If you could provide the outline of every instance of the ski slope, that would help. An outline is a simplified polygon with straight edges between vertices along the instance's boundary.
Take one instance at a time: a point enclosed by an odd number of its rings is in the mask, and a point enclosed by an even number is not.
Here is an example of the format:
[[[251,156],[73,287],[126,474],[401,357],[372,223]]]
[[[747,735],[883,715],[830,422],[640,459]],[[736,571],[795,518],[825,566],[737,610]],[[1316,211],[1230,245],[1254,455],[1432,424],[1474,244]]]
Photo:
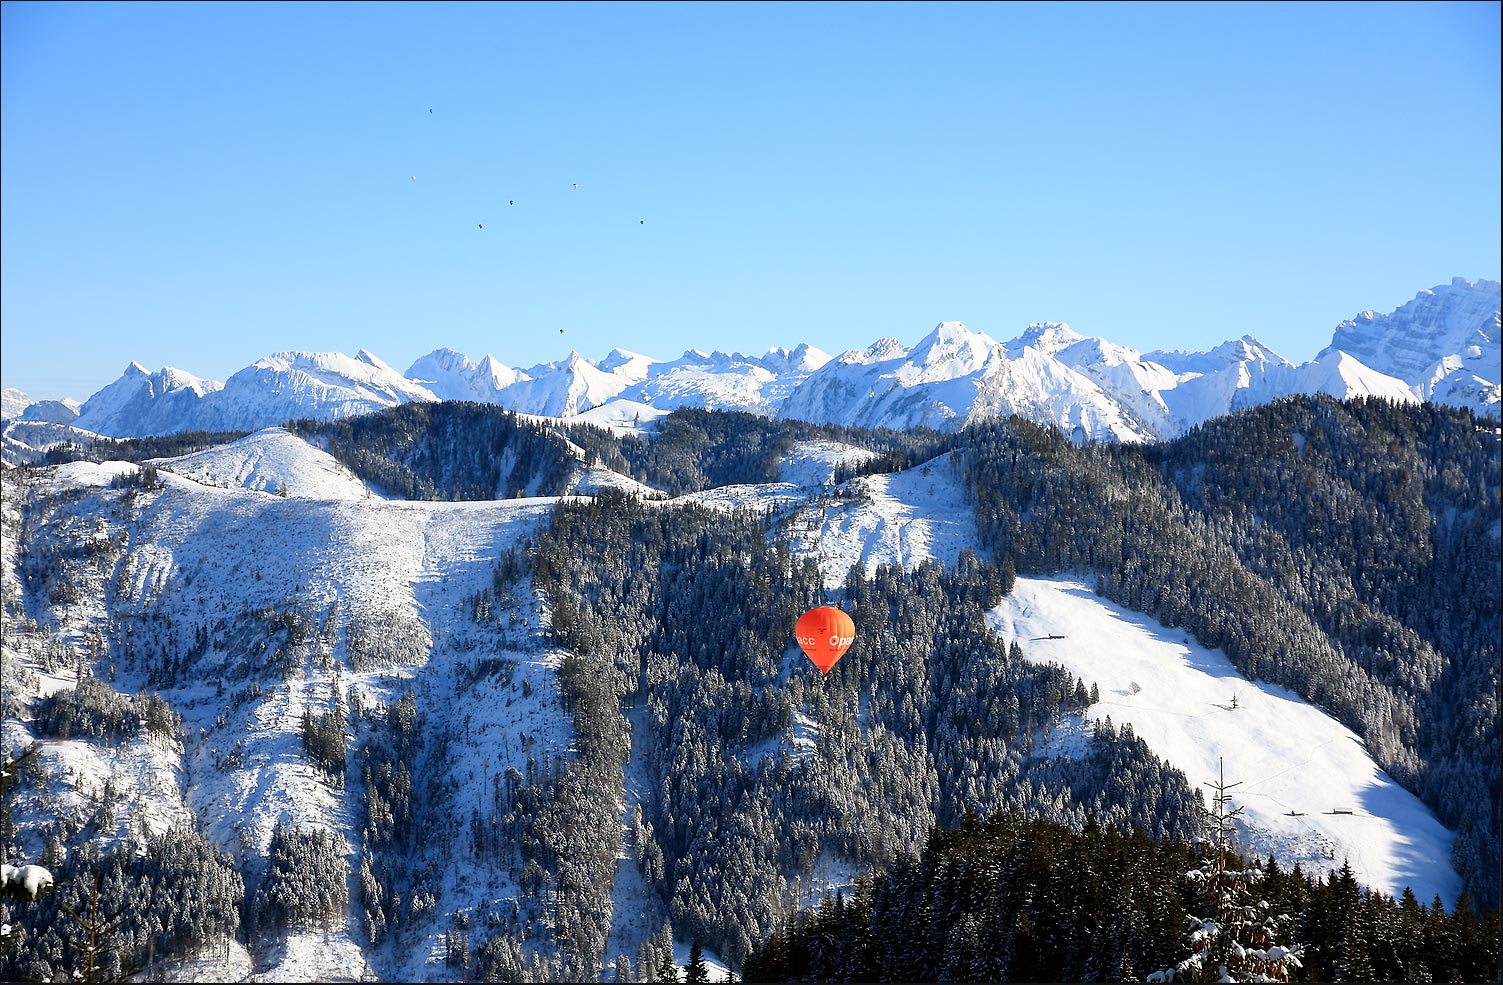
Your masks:
[[[1146,616],[1113,605],[1074,579],[1045,580],[1018,578],[1013,591],[989,616],[993,628],[1007,640],[1018,640],[1026,659],[1061,663],[1082,681],[1099,685],[1101,700],[1087,711],[1093,721],[1110,717],[1117,728],[1127,724],[1157,753],[1199,785],[1218,777],[1219,761],[1224,759],[1227,781],[1241,783],[1233,791],[1233,805],[1244,808],[1240,829],[1247,847],[1261,855],[1274,854],[1286,869],[1297,861],[1308,873],[1325,872],[1349,862],[1358,880],[1397,897],[1407,885],[1423,903],[1438,895],[1449,905],[1454,902],[1462,884],[1450,861],[1453,836],[1417,798],[1394,782],[1375,764],[1356,734],[1287,689],[1242,678],[1222,651],[1208,649]]]

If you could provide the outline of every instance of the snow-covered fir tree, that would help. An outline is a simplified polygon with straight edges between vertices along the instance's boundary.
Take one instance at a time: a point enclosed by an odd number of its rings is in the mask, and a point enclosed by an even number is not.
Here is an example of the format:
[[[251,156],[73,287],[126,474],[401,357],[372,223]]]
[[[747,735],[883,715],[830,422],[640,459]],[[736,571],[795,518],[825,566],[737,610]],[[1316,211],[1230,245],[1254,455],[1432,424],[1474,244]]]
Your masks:
[[[1218,781],[1208,784],[1215,792],[1209,813],[1210,839],[1208,852],[1201,866],[1186,873],[1186,878],[1198,888],[1204,915],[1189,915],[1189,942],[1193,953],[1170,968],[1163,969],[1148,976],[1148,982],[1288,982],[1291,972],[1301,966],[1299,944],[1278,944],[1278,937],[1294,922],[1292,916],[1274,913],[1266,900],[1254,900],[1249,886],[1262,875],[1258,868],[1229,868],[1228,862],[1236,858],[1232,848],[1235,820],[1243,808],[1228,810],[1232,799],[1228,791],[1239,783],[1225,783],[1224,760]]]

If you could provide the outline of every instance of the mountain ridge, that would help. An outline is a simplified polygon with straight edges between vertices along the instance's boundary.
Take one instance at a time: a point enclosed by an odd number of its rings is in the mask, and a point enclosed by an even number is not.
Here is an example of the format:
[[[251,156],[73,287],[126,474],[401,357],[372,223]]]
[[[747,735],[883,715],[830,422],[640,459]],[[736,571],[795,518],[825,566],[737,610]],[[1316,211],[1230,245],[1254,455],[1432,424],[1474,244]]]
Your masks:
[[[281,352],[262,358],[219,384],[167,366],[155,373],[132,361],[120,378],[89,397],[72,422],[61,407],[38,408],[30,416],[113,437],[152,436],[188,430],[254,430],[298,418],[339,418],[411,401],[472,400],[531,415],[570,418],[617,401],[665,412],[681,407],[736,410],[821,423],[956,430],[979,419],[1015,414],[1060,427],[1078,440],[1157,441],[1172,438],[1214,417],[1296,393],[1326,393],[1341,398],[1369,395],[1400,401],[1434,401],[1496,415],[1500,404],[1500,284],[1454,278],[1381,315],[1367,310],[1335,327],[1331,344],[1298,366],[1248,334],[1201,352],[1131,350],[1101,337],[1081,335],[1062,322],[1038,322],[1005,343],[956,321],[942,321],[912,347],[889,337],[833,357],[806,343],[757,356],[690,349],[674,360],[660,360],[618,347],[597,361],[573,351],[564,359],[527,368],[511,368],[489,354],[478,360],[449,348],[437,348],[400,373],[365,348],[352,357],[339,353]],[[17,420],[36,404],[15,390],[7,391],[6,419]]]

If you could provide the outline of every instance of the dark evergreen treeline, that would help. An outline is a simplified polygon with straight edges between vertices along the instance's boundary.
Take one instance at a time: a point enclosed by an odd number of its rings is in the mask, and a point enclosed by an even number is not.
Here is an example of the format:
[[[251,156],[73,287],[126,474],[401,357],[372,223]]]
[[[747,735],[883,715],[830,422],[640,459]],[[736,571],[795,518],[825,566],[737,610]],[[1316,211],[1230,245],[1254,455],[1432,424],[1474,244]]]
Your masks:
[[[577,459],[566,436],[556,428],[530,421],[491,404],[448,401],[439,403],[413,402],[365,415],[331,420],[297,420],[288,425],[294,433],[325,448],[330,454],[364,480],[399,498],[426,500],[486,500],[531,495],[557,495],[565,492]]]
[[[956,830],[933,830],[920,852],[899,860],[883,874],[858,881],[849,898],[839,893],[799,915],[758,947],[745,961],[745,981],[1131,981],[1172,966],[1194,950],[1186,938],[1187,916],[1200,910],[1200,889],[1186,876],[1198,856],[1181,838],[1157,840],[1089,822],[1083,831],[1001,811],[983,822],[968,816]],[[1291,915],[1286,941],[1303,945],[1294,981],[1492,981],[1498,978],[1498,912],[1479,920],[1464,901],[1451,913],[1437,900],[1426,907],[1406,892],[1401,901],[1360,888],[1348,868],[1319,879],[1268,863],[1240,861],[1254,899],[1269,903],[1269,912]]]
[[[252,911],[264,930],[279,931],[290,927],[327,930],[342,925],[348,908],[349,865],[346,856],[348,848],[340,837],[322,829],[303,830],[277,822],[270,842],[267,874],[256,895]]]
[[[865,472],[907,467],[940,454],[954,443],[956,437],[920,429],[907,432],[873,431],[766,418],[741,412],[681,408],[655,422],[649,434],[617,437],[605,430],[582,424],[564,425],[530,420],[492,405],[464,402],[409,403],[370,414],[327,421],[299,420],[288,426],[297,434],[320,444],[363,479],[396,496],[411,499],[477,500],[566,493],[576,464],[599,465],[676,495],[734,483],[776,481],[780,457],[799,440],[824,439],[844,442],[879,452],[875,461],[842,471],[841,479]]]
[[[735,963],[790,913],[815,882],[821,859],[885,865],[922,839],[935,818],[951,824],[969,811],[1007,804],[1082,826],[1091,809],[1158,834],[1190,834],[1199,802],[1181,775],[1164,766],[1132,734],[1100,729],[1087,757],[1067,765],[1034,755],[1034,743],[1089,701],[1089,689],[1058,666],[1029,664],[1017,646],[992,635],[983,616],[1007,589],[1001,571],[968,555],[952,570],[928,562],[912,573],[882,567],[870,580],[854,569],[838,600],[861,626],[858,642],[826,678],[791,647],[793,624],[804,610],[824,599],[816,566],[769,537],[768,517],[687,507],[664,511],[612,493],[587,504],[561,507],[528,555],[532,570],[552,607],[552,632],[571,652],[562,677],[575,717],[584,768],[611,783],[579,792],[618,799],[627,744],[636,744],[652,780],[633,831],[634,852],[655,895],[641,905],[662,911],[680,937],[697,938]],[[609,880],[601,880],[577,904],[609,907]],[[577,800],[559,804],[564,812],[588,807]],[[627,714],[644,726],[632,737]]]
[[[1098,591],[1115,601],[1191,631],[1204,645],[1222,647],[1246,676],[1282,684],[1324,708],[1361,735],[1377,761],[1461,831],[1454,858],[1475,900],[1486,908],[1498,904],[1499,826],[1498,726],[1499,444],[1467,411],[1296,396],[1219,421],[1163,446],[1071,446],[1059,432],[1016,419],[970,428],[963,454],[982,542],[1026,573],[1083,572],[1097,575]]]
[[[779,461],[797,442],[820,439],[845,443],[879,452],[877,459],[859,468],[846,468],[837,479],[842,480],[864,472],[887,471],[911,466],[941,454],[953,445],[956,436],[919,428],[903,432],[815,424],[791,419],[771,419],[743,412],[680,408],[661,419],[649,435],[630,435],[621,439],[620,450],[632,475],[640,481],[675,495],[731,484],[778,481]]]
[[[190,829],[176,829],[141,840],[132,839],[104,853],[95,841],[85,839],[64,853],[62,831],[48,837],[48,850],[39,861],[53,872],[56,889],[27,904],[0,903],[0,922],[22,921],[27,945],[0,955],[0,979],[7,981],[52,981],[84,978],[83,952],[75,943],[88,940],[88,933],[64,906],[88,921],[90,912],[128,916],[107,938],[113,951],[98,980],[120,980],[121,970],[143,969],[151,981],[156,962],[202,953],[207,948],[227,947],[236,937],[246,899],[242,878],[230,859]],[[94,877],[99,876],[97,899]]]
[[[153,459],[178,457],[235,441],[251,433],[243,431],[217,432],[188,431],[150,437],[120,438],[97,437],[87,445],[68,442],[50,448],[45,454],[43,465],[56,465],[76,461],[104,462],[109,461],[122,461],[138,463]]]
[[[181,719],[158,694],[143,692],[133,696],[121,694],[108,684],[91,677],[84,677],[75,688],[57,691],[41,699],[35,711],[35,722],[38,735],[47,738],[65,739],[84,736],[121,741],[132,739],[143,733],[169,739],[180,738]]]

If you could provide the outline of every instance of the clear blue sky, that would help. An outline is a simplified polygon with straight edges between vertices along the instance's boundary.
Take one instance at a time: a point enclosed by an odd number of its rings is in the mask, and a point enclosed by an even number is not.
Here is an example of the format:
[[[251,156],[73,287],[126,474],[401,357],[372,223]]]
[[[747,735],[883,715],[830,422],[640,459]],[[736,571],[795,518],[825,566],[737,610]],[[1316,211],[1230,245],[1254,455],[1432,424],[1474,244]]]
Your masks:
[[[1500,28],[1498,3],[1278,5],[750,4],[4,4],[0,32],[0,319],[4,383],[40,398],[87,397],[135,360],[220,380],[274,350],[371,350],[399,370],[440,345],[521,367],[579,352],[596,359],[618,346],[669,359],[691,346],[750,352],[806,341],[835,354],[888,335],[913,345],[939,320],[959,320],[1004,341],[1041,319],[1137,348],[1204,348],[1249,332],[1298,363],[1316,354],[1339,321],[1365,308],[1387,310],[1451,276],[1497,279],[1500,265]]]

